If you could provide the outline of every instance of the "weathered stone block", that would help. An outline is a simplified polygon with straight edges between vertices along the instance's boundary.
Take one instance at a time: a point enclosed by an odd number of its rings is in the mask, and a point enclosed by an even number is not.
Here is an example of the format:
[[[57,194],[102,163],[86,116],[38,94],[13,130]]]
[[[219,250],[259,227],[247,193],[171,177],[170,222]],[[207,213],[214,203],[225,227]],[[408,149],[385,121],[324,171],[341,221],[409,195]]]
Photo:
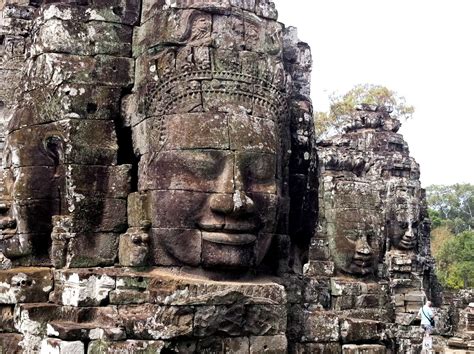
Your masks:
[[[245,49],[250,51],[260,53],[258,54],[264,53],[277,56],[282,52],[282,30],[283,26],[279,23],[275,21],[266,21],[252,14],[245,13],[245,32],[244,36],[245,40]],[[267,66],[273,71],[277,65],[274,63],[266,62]],[[275,81],[273,77],[268,81]]]
[[[15,167],[44,166],[54,166],[65,163],[100,165],[113,165],[117,163],[117,139],[113,121],[86,120],[86,121],[65,119],[54,123],[37,125],[17,130],[9,134],[8,140],[14,157],[11,164]],[[60,155],[55,157],[54,152]],[[34,142],[30,141],[33,136]]]
[[[31,91],[32,100],[36,106],[35,108],[29,107],[22,112],[17,110],[15,113],[15,122],[20,128],[24,123],[34,130],[33,124],[39,124],[63,120],[66,116],[70,119],[111,120],[111,118],[120,114],[120,105],[121,87],[107,86],[99,84],[62,83],[55,87],[55,96],[48,96],[45,90]],[[99,142],[90,142],[96,144]]]
[[[370,344],[359,345],[351,344],[347,344],[342,346],[342,353],[345,354],[383,354],[387,353],[387,349],[386,347],[382,345]]]
[[[316,277],[318,276],[329,277],[333,275],[335,270],[334,266],[334,262],[330,261],[316,261],[310,260],[309,262],[304,265],[303,269],[305,276],[310,277]]]
[[[226,353],[241,354],[245,354],[249,353],[249,338],[245,337],[239,337],[235,338],[224,338],[223,340],[224,352]]]
[[[31,21],[26,19],[10,17],[5,17],[2,23],[2,27],[4,28],[8,28],[9,30],[8,32],[13,35],[27,37],[31,28]]]
[[[65,341],[57,339],[49,338],[45,338],[41,343],[40,351],[46,353],[70,354],[71,353],[77,354],[81,354],[85,353],[85,348],[84,344],[80,341]]]
[[[140,228],[129,228],[125,234],[120,235],[118,256],[120,265],[130,267],[135,267],[146,266],[148,262],[149,250],[149,234]]]
[[[112,290],[109,294],[109,300],[111,304],[123,305],[132,304],[141,304],[150,302],[150,293],[147,291],[141,291],[129,289],[120,289],[122,290],[116,289],[118,290]]]
[[[119,239],[119,234],[115,233],[86,233],[88,234],[79,235],[71,239],[70,238],[68,249],[68,267],[83,268],[101,266],[111,266],[115,264],[115,261],[118,255]]]
[[[196,352],[198,340],[192,339],[186,340],[188,339],[181,338],[180,339],[168,341],[165,342],[165,348],[173,352],[180,353],[188,353],[186,352],[192,353]]]
[[[102,165],[115,165],[117,162],[116,154],[118,149],[114,123],[112,121],[92,120],[83,121],[81,120],[70,120],[59,123],[65,125],[68,132],[68,139],[71,143],[70,152],[66,151],[66,163],[79,164]]]
[[[291,353],[294,354],[341,354],[341,344],[337,343],[296,343]]]
[[[257,279],[253,282],[203,281],[199,279],[195,279],[181,276],[177,278],[171,274],[156,270],[152,274],[153,278],[150,283],[149,289],[154,303],[165,305],[189,306],[206,305],[231,305],[235,303],[247,305],[282,305],[286,304],[286,296],[284,288],[281,285],[264,280]]]
[[[329,309],[331,305],[331,297],[329,283],[328,279],[317,279],[307,278],[306,283],[304,289],[304,299],[305,303],[314,304],[312,305],[320,306],[325,309]]]
[[[393,322],[394,315],[393,313],[393,309],[389,308],[355,308],[351,309],[338,311],[339,316],[342,318],[349,318],[378,321],[389,323]]]
[[[160,353],[165,346],[165,343],[161,341],[131,340],[113,342],[109,341],[98,340],[94,340],[89,343],[88,347],[87,354],[119,353]]]
[[[101,197],[106,196],[109,198],[127,198],[130,188],[130,165],[109,166],[75,165],[68,165],[68,172],[69,176],[67,188],[71,189],[72,198],[82,200],[84,196],[93,197]],[[74,209],[69,211],[74,211]]]
[[[277,336],[264,336],[250,337],[250,353],[259,353],[280,354],[284,354],[288,352],[288,345],[286,336],[282,335]]]
[[[335,296],[331,297],[331,309],[337,311],[354,309],[356,304],[356,297],[352,295],[344,295],[342,296]]]
[[[275,4],[270,0],[256,0],[256,6],[255,10],[256,14],[262,17],[271,19],[276,20],[278,16],[278,13],[275,7]]]
[[[134,192],[129,194],[128,197],[127,209],[128,223],[130,227],[141,227],[146,226],[145,223],[150,221],[148,207],[149,209],[147,193]]]
[[[140,15],[140,2],[136,0],[114,0],[110,1],[96,0],[88,0],[80,4],[88,6],[77,6],[76,4],[64,3],[58,3],[46,4],[41,9],[41,15],[45,20],[56,19],[67,21],[71,20],[83,22],[96,21],[101,21],[115,23],[122,23],[128,25],[133,25],[137,23]]]
[[[106,22],[96,21],[86,23],[77,21],[64,21],[57,19],[51,19],[44,22],[39,28],[39,30],[35,37],[35,43],[33,47],[35,54],[50,53],[64,53],[87,56],[102,55],[109,55],[126,57],[131,55],[132,28],[128,26]]]
[[[94,57],[80,56],[74,55],[46,53],[48,54],[41,54],[37,59],[32,69],[32,75],[37,79],[29,82],[29,87],[42,87],[48,84],[49,77],[54,74],[52,71],[54,67],[61,67],[60,74],[55,74],[58,82],[84,84],[93,84],[107,86],[128,86],[133,84],[133,60],[129,58],[100,55]]]
[[[255,335],[274,335],[284,333],[286,329],[286,311],[284,307],[272,305],[255,305],[245,306],[239,303],[233,305],[221,306],[205,306],[197,308],[194,320],[194,335],[199,337],[223,334],[232,336]]]
[[[338,316],[332,312],[323,311],[305,310],[304,315],[304,324],[302,340],[304,342],[331,342],[338,341],[340,337],[340,329]]]
[[[331,278],[331,295],[333,296],[350,295],[360,295],[362,291],[362,283],[348,280],[345,280],[337,278]]]
[[[13,306],[8,306],[0,305],[0,332],[15,332],[13,317],[14,313],[13,312]],[[1,345],[0,348],[1,350]]]
[[[196,309],[196,313],[194,319],[194,335],[198,337],[209,337],[214,335],[235,336],[240,336],[245,335],[245,331],[243,329],[245,318],[245,305],[237,303],[236,304],[227,306],[203,306]]]
[[[365,341],[368,342],[372,341],[383,340],[385,336],[385,330],[386,328],[384,323],[376,321],[364,320],[350,318],[340,319],[340,330],[342,341],[345,343]]]
[[[27,20],[31,20],[34,13],[34,7],[30,6],[22,6],[21,4],[11,3],[10,4],[6,3],[3,9],[3,16],[6,18],[17,18]]]
[[[98,321],[96,322],[82,322],[82,323],[66,321],[53,321],[48,323],[47,328],[47,334],[51,337],[56,337],[62,340],[73,341],[85,341],[101,339],[102,340],[110,340],[114,341],[123,340],[126,338],[124,329],[120,327],[111,327],[106,323]]]
[[[54,272],[55,284],[54,292],[52,293],[51,300],[56,303],[67,306],[98,306],[107,302],[110,291],[114,289],[116,285],[115,278],[98,271],[91,272],[86,269],[72,269],[68,270],[58,270]]]
[[[123,321],[127,334],[127,338],[142,339],[170,339],[182,336],[187,336],[193,333],[193,309],[185,306],[160,306],[148,304],[142,305],[135,305],[119,306],[119,312],[120,320]]]
[[[166,0],[160,0],[156,1],[152,0],[143,0],[142,2],[141,15],[141,24],[142,24],[149,20],[151,17],[155,16],[158,12],[162,10],[163,6],[166,4]]]
[[[35,268],[15,268],[8,270],[4,270],[0,271],[0,304],[11,304],[33,302],[47,302],[49,292],[53,289],[53,282],[51,270],[47,268]]]
[[[61,312],[61,308],[57,305],[46,303],[35,303],[33,304],[19,304],[15,307],[14,320],[17,331],[26,336],[36,336],[40,339],[41,336],[45,336],[47,331],[47,323],[58,318]],[[34,340],[33,346],[39,345],[39,340]]]
[[[257,336],[264,336],[284,334],[286,332],[287,324],[287,312],[285,306],[277,305],[248,305],[246,308],[246,316],[244,327],[247,333]]]
[[[76,208],[72,214],[73,226],[72,230],[78,233],[78,234],[88,232],[102,233],[112,232],[116,233],[125,232],[127,225],[127,203],[126,199],[98,198],[88,197],[76,203]]]
[[[216,243],[208,240],[207,238],[212,237],[215,233],[202,232],[202,264],[206,267],[216,268],[221,267],[225,264],[235,268],[239,268],[243,265],[251,265],[255,263],[255,259],[254,252],[255,248],[254,244],[248,244],[235,246],[233,245],[228,245],[221,243]]]
[[[20,346],[20,342],[24,339],[23,335],[15,333],[0,333],[0,353],[8,353],[10,352],[15,348],[14,350],[19,350]]]
[[[215,353],[223,353],[224,351],[224,343],[222,339],[222,337],[205,337],[207,338],[200,339],[197,343],[197,352],[200,353],[204,353],[208,354]]]
[[[367,294],[359,296],[356,299],[355,304],[357,308],[382,308],[386,306],[388,306],[388,295],[378,294]]]

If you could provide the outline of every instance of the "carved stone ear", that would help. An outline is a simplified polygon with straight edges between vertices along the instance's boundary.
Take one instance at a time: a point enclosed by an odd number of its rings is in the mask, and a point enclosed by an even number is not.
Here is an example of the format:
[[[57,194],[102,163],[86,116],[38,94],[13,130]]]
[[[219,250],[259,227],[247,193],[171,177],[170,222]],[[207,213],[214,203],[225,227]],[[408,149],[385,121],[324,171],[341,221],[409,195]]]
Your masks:
[[[64,142],[62,137],[58,136],[50,136],[46,138],[45,138],[43,143],[44,145],[45,150],[48,156],[54,161],[54,165],[57,166],[63,162],[64,154]]]

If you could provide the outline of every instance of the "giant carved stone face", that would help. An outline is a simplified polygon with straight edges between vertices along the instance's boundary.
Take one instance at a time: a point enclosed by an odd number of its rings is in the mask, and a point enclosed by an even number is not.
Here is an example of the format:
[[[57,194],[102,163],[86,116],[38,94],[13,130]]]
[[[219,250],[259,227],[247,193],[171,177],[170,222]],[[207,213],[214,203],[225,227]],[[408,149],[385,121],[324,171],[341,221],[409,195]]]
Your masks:
[[[418,237],[419,215],[419,208],[413,197],[411,197],[406,195],[399,198],[392,206],[387,219],[386,230],[391,246],[397,249],[405,251],[412,250],[416,245]]]
[[[4,150],[4,198],[9,210],[2,219],[2,230],[3,238],[7,240],[8,236],[13,237],[8,240],[7,255],[15,258],[25,256],[31,253],[39,263],[48,262],[49,257],[50,235],[52,227],[51,222],[52,215],[58,214],[61,208],[60,191],[63,182],[61,178],[64,174],[61,168],[63,143],[60,130],[53,123],[40,126],[33,126],[15,130],[9,133]]]
[[[340,272],[357,275],[364,275],[371,274],[375,272],[379,255],[380,231],[376,224],[376,220],[371,210],[357,209],[335,209],[336,224],[331,224],[330,229],[332,233],[329,238],[330,253],[335,264],[335,268]]]
[[[159,145],[155,144],[141,159],[139,169],[139,190],[147,193],[150,223],[150,243],[152,262],[156,264],[168,264],[182,263],[195,266],[214,267],[246,268],[258,265],[269,248],[273,234],[277,233],[278,214],[280,205],[282,176],[278,155],[280,137],[277,133],[276,122],[270,119],[254,117],[241,108],[235,106],[224,113],[192,113],[168,115],[163,119],[167,135]]]
[[[130,229],[122,239],[123,265],[147,264],[171,266],[187,264],[196,267],[238,268],[245,269],[258,266],[270,246],[272,235],[287,232],[279,229],[287,212],[288,204],[285,182],[287,162],[289,139],[289,133],[288,118],[283,123],[280,118],[287,115],[287,95],[286,74],[282,59],[282,27],[277,22],[245,12],[214,16],[194,9],[178,10],[171,9],[162,11],[164,29],[158,36],[154,28],[143,27],[140,45],[151,50],[142,54],[137,63],[142,74],[136,80],[136,89],[129,102],[137,101],[136,107],[130,104],[132,130],[135,153],[139,158],[137,189],[147,220],[133,222],[135,210],[128,211]],[[127,256],[126,240],[143,233],[148,233],[148,260],[136,262]],[[144,245],[138,241],[137,250]]]

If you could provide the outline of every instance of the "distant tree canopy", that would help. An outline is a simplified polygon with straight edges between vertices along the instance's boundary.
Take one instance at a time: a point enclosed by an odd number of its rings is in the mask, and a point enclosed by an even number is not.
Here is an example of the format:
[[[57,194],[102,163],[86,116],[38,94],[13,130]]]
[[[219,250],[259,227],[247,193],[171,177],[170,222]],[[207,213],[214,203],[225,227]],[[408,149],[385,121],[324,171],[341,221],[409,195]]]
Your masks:
[[[346,93],[341,95],[335,93],[330,96],[330,107],[329,112],[315,112],[315,126],[317,137],[323,137],[342,132],[344,126],[349,119],[351,115],[356,109],[357,105],[362,104],[385,106],[391,107],[392,111],[391,117],[402,119],[406,119],[411,118],[414,112],[414,107],[407,104],[405,98],[399,95],[395,92],[383,86],[367,84],[361,84],[356,86]]]
[[[468,184],[455,184],[453,185],[432,185],[427,188],[427,198],[430,216],[433,225],[431,248],[437,263],[437,274],[440,281],[445,287],[456,289],[474,287],[474,241],[473,216],[472,212],[474,208],[474,185]]]
[[[459,234],[447,238],[435,255],[435,258],[437,262],[437,274],[440,281],[446,287],[454,289],[469,288],[474,287],[474,231],[464,231]]]
[[[455,184],[453,185],[431,185],[426,189],[427,195],[427,199],[430,210],[430,217],[434,227],[447,226],[453,234],[458,234],[464,231],[474,229],[474,185],[468,184]]]

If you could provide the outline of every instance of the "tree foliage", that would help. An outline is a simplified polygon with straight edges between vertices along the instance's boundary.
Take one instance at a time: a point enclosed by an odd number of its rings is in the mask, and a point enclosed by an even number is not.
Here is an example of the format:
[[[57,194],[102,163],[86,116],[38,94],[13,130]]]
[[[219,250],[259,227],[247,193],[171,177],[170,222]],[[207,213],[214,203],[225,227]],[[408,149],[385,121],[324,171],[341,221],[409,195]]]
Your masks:
[[[431,248],[437,264],[437,274],[440,281],[445,287],[456,289],[474,287],[474,242],[473,217],[472,212],[474,208],[474,185],[468,184],[456,184],[452,185],[432,185],[427,188],[427,200],[429,207],[429,215],[433,225]]]
[[[400,119],[406,119],[411,118],[414,112],[414,107],[407,104],[405,98],[399,95],[395,92],[383,86],[367,84],[359,84],[343,95],[334,93],[330,97],[330,107],[329,112],[315,112],[315,123],[316,133],[318,137],[322,137],[342,132],[344,126],[358,105],[362,104],[366,104],[390,107],[392,110],[392,117]]]
[[[437,274],[441,283],[448,288],[457,289],[474,287],[474,231],[464,231],[458,235],[448,238],[441,246],[434,255],[437,262]]]
[[[474,219],[473,215],[474,207],[474,185],[468,184],[456,184],[452,185],[431,185],[426,190],[428,204],[430,208],[430,216],[434,227],[447,226],[453,234],[458,234],[464,231],[474,229]]]

